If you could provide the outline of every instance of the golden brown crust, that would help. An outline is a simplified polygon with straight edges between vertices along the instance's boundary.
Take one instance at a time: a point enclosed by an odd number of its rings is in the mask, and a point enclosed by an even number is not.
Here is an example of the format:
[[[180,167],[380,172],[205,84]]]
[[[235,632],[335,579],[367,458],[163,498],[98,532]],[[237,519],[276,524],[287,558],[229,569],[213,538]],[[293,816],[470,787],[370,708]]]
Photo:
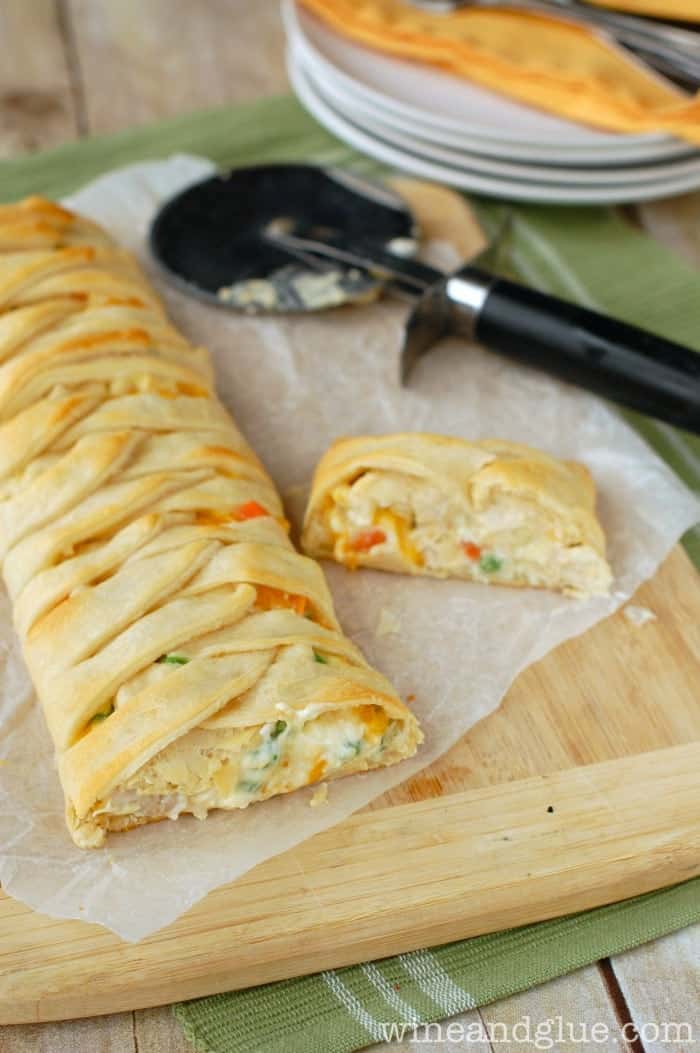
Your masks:
[[[547,533],[550,540],[570,549],[579,548],[591,554],[590,571],[602,575],[596,583],[609,582],[603,533],[595,513],[595,486],[587,468],[579,463],[561,461],[528,446],[503,440],[471,441],[428,433],[405,433],[340,439],[329,448],[317,466],[305,518],[302,547],[316,558],[333,558],[350,566],[362,565],[420,575],[475,577],[468,559],[446,568],[438,559],[431,562],[415,546],[431,523],[413,521],[393,550],[379,543],[365,551],[353,549],[347,536],[341,536],[332,523],[339,504],[352,502],[353,488],[365,477],[394,481],[394,503],[385,508],[409,507],[420,491],[433,495],[434,504],[451,517],[450,526],[466,534],[471,525],[475,533],[472,544],[490,533],[483,523],[490,516],[491,528],[501,505],[511,502],[511,511],[519,525],[526,525],[531,511],[532,529]],[[500,584],[533,584],[567,588],[567,581],[528,580],[508,571],[488,579]],[[368,498],[375,517],[367,528],[380,526],[383,506],[375,496]],[[574,585],[572,591],[586,592],[585,585],[579,589]]]
[[[320,567],[291,547],[280,499],[269,476],[214,393],[212,367],[207,353],[190,345],[170,324],[133,258],[114,245],[96,225],[40,197],[0,209],[0,547],[3,575],[12,599],[15,622],[56,749],[71,831],[78,844],[99,845],[106,829],[126,829],[163,817],[135,807],[133,813],[96,815],[99,805],[147,766],[206,725],[208,735],[232,734],[240,723],[257,728],[279,718],[278,705],[293,715],[311,703],[331,712],[369,704],[381,708],[406,731],[400,756],[414,751],[420,735],[416,723],[384,678],[372,670],[340,630]],[[333,657],[332,671],[312,659],[316,646]],[[302,771],[291,788],[309,781]],[[288,679],[276,674],[283,661]],[[177,662],[158,661],[175,653]]]

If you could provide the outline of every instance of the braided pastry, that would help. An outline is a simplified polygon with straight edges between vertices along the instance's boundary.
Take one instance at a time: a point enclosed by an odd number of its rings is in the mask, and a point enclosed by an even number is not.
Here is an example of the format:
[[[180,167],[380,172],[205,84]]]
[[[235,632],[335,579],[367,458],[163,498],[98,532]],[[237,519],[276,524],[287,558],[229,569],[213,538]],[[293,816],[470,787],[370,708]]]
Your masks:
[[[337,440],[317,466],[301,541],[305,551],[315,558],[332,558],[351,567],[362,566],[410,574],[469,579],[489,583],[549,587],[580,596],[608,593],[613,576],[605,559],[605,538],[595,514],[595,488],[588,470],[580,463],[559,461],[533,448],[502,440],[470,441],[425,433],[408,433]]]
[[[422,737],[416,722],[385,678],[372,669],[339,628],[327,586],[318,564],[294,551],[274,485],[214,394],[212,368],[207,351],[194,348],[172,328],[134,260],[93,223],[41,198],[0,208],[0,558],[26,660],[55,746],[70,832],[79,846],[100,846],[108,833],[187,812],[202,818],[213,808],[235,808],[324,779],[390,764],[413,753]]]

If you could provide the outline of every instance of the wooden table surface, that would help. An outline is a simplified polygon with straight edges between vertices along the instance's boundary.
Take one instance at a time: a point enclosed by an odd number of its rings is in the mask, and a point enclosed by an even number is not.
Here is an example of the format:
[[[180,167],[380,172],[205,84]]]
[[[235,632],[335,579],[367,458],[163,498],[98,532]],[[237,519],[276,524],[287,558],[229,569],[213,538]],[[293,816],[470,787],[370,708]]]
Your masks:
[[[285,45],[275,0],[27,0],[2,0],[0,7],[0,159],[96,133],[106,133],[191,110],[288,91],[283,59]],[[561,1019],[568,1041],[553,1048],[642,1053],[692,1053],[700,1048],[700,925],[465,1015],[460,1019],[508,1026],[530,1019],[533,1035],[539,1022]],[[99,1018],[0,1029],[0,1053],[184,1053],[191,1050],[167,1007]],[[632,216],[652,234],[700,266],[700,192],[639,208]],[[519,1053],[535,1046],[512,1039],[505,1043],[469,1043],[471,1053]],[[601,1042],[592,1029],[596,1023],[607,1025],[609,1037]],[[457,1053],[457,1045],[430,1045],[434,1053]],[[380,1047],[394,1053],[418,1046]]]

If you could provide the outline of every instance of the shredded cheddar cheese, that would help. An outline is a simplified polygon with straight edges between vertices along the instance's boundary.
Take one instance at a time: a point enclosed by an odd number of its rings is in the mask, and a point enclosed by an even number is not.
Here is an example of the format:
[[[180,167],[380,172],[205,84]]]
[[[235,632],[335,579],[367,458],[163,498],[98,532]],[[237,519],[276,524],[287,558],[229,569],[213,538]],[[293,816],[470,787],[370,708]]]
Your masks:
[[[176,385],[176,389],[178,393],[189,397],[200,398],[204,398],[208,396],[208,392],[203,386],[192,383],[184,382],[178,382]]]
[[[393,533],[398,547],[404,557],[418,567],[424,563],[422,554],[411,540],[409,524],[402,517],[387,509],[378,511],[375,516],[375,521],[377,525]]]
[[[324,775],[327,766],[325,760],[320,756],[313,765],[309,773],[309,783],[317,782]]]
[[[197,510],[194,514],[195,524],[203,526],[218,526],[228,524],[231,520],[231,515],[227,512],[217,512],[213,510]]]
[[[382,735],[389,723],[389,718],[385,711],[382,707],[371,704],[367,704],[356,707],[356,711],[362,721],[369,732],[377,736]]]
[[[208,510],[199,510],[195,512],[195,522],[199,525],[213,526],[229,524],[235,522],[243,522],[254,518],[270,516],[269,512],[256,501],[250,501],[240,506],[222,511]],[[278,519],[281,525],[285,525],[287,521]]]

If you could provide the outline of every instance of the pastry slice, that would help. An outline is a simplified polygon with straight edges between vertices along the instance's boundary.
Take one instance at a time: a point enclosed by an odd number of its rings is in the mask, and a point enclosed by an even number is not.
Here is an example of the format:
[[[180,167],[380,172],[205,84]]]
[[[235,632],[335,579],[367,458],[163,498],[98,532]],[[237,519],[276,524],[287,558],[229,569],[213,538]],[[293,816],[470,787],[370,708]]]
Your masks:
[[[17,630],[55,748],[70,832],[78,846],[100,846],[108,834],[188,812],[203,820],[212,809],[236,809],[313,783],[394,763],[414,753],[422,737],[417,722],[389,684],[341,632],[320,567],[293,548],[276,487],[214,393],[211,361],[173,329],[135,262],[92,223],[39,198],[0,208],[0,560]]]
[[[560,461],[524,445],[498,440],[469,441],[431,434],[409,433],[344,439],[331,446],[317,466],[304,524],[302,547],[310,556],[335,560],[352,569],[361,566],[402,573],[555,589],[577,596],[608,593],[612,574],[605,558],[605,539],[595,513],[595,488],[588,470],[580,463]]]

